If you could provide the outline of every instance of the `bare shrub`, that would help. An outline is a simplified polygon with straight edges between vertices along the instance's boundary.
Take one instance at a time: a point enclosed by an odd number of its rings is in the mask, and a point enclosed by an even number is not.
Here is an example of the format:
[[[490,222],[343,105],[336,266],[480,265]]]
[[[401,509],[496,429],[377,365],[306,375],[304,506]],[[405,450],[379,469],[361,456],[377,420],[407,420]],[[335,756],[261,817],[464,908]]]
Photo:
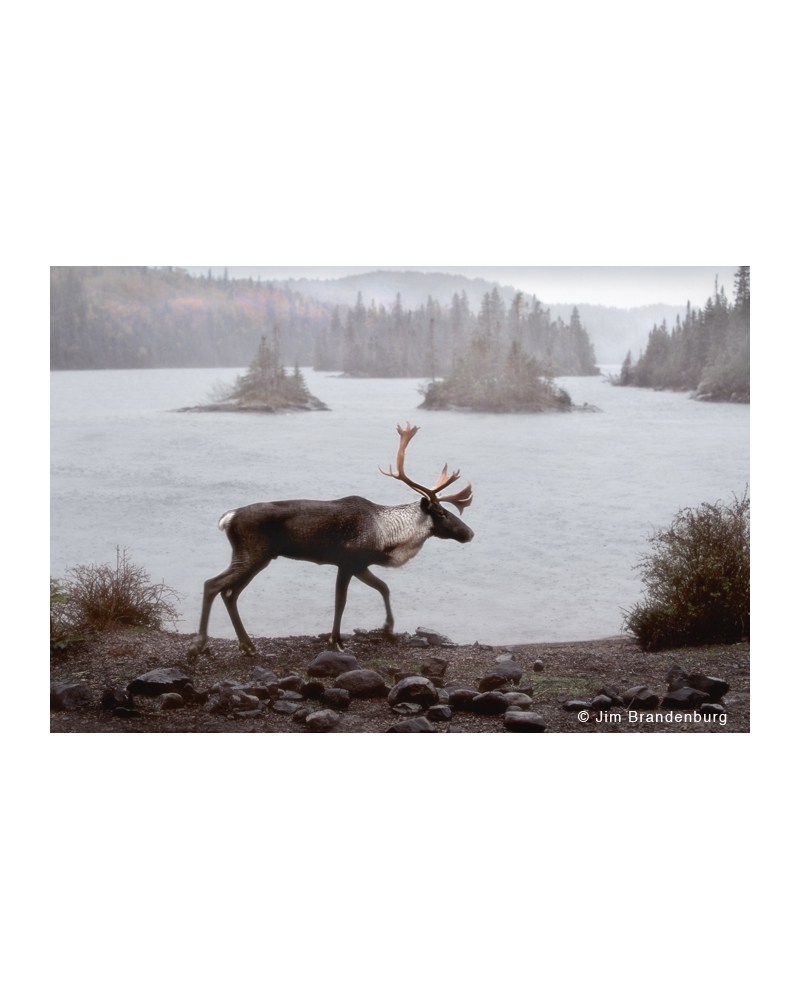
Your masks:
[[[177,596],[176,592],[164,584],[153,584],[145,570],[129,561],[127,550],[118,548],[115,568],[109,565],[81,565],[71,568],[63,581],[51,579],[50,625],[51,629],[51,646],[62,648],[72,641],[115,627],[137,627],[156,630],[178,619],[178,613],[172,602]]]
[[[651,650],[717,643],[731,643],[749,639],[750,568],[749,559],[750,524],[750,500],[746,489],[742,498],[734,497],[729,506],[719,502],[681,510],[668,528],[656,530],[649,540],[654,550],[637,565],[646,588],[646,600],[624,613],[625,626],[643,649]]]

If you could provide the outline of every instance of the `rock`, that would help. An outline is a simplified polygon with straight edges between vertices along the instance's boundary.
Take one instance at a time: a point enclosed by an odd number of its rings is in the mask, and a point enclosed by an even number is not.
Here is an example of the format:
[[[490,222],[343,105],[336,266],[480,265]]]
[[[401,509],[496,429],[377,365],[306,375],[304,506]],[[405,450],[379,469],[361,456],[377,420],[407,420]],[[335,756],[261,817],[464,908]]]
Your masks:
[[[326,650],[319,654],[308,668],[308,674],[312,677],[335,677],[344,672],[351,670],[358,669],[358,662],[355,656],[345,653],[341,653],[331,650]]]
[[[405,641],[405,646],[416,647],[428,647],[429,644],[426,638],[420,637],[412,637]]]
[[[113,709],[113,715],[120,718],[132,718],[141,716],[141,712],[137,709],[124,706],[118,706]]]
[[[389,704],[393,706],[401,702],[411,702],[419,704],[424,708],[428,708],[437,702],[436,688],[428,678],[417,675],[400,680],[391,690],[388,695]]]
[[[50,682],[50,704],[51,710],[62,711],[87,707],[92,703],[93,695],[91,688],[86,684],[78,682]]]
[[[329,709],[310,713],[305,720],[306,725],[309,731],[317,733],[327,732],[334,728],[340,719],[340,715]]]
[[[325,690],[320,700],[333,708],[337,708],[346,709],[349,705],[351,698],[350,692],[345,689],[333,687]]]
[[[701,711],[705,715],[713,715],[726,714],[727,710],[725,706],[718,704],[709,704],[707,703],[702,705]]]
[[[602,694],[598,694],[592,701],[590,707],[592,711],[601,712],[606,711],[615,706],[615,702],[609,696]],[[621,699],[617,698],[616,702],[617,706],[622,704]]]
[[[282,699],[278,699],[271,704],[272,711],[286,715],[293,715],[299,708],[299,702],[295,700]]]
[[[446,731],[448,733],[464,733],[465,731],[462,726],[454,725],[451,723],[448,727]]]
[[[561,707],[564,711],[572,712],[585,711],[591,711],[591,705],[585,701],[577,700],[568,700],[563,703]]]
[[[715,702],[726,694],[730,690],[730,685],[722,679],[701,674],[690,674],[687,679],[687,686],[706,693],[709,701]]]
[[[191,678],[180,670],[175,668],[158,668],[141,675],[128,684],[128,691],[133,695],[156,696],[164,693],[173,692],[180,693],[184,686],[191,682]]]
[[[438,722],[447,721],[452,717],[452,710],[448,705],[436,704],[431,707],[427,713],[427,717],[432,721]]]
[[[479,691],[484,692],[496,689],[508,684],[512,684],[517,682],[521,679],[523,671],[521,667],[512,660],[507,660],[498,664],[488,673],[481,678],[478,684]]]
[[[160,711],[170,711],[183,708],[185,704],[183,697],[176,692],[168,692],[160,696],[159,705]]]
[[[112,710],[117,707],[135,708],[135,704],[133,698],[126,688],[104,689],[101,699],[101,707],[108,710]]]
[[[304,722],[307,717],[313,713],[313,709],[307,706],[302,706],[295,711],[292,715],[292,721],[296,723]]]
[[[502,695],[506,704],[510,708],[515,707],[526,710],[532,705],[532,698],[528,695],[518,691],[512,691]]]
[[[208,714],[223,714],[228,711],[229,699],[222,699],[218,693],[212,693],[205,704],[204,709]]]
[[[448,667],[448,661],[441,657],[435,656],[429,656],[422,662],[419,673],[423,676],[427,677],[440,686],[443,682],[444,676]]]
[[[297,674],[290,674],[284,677],[279,677],[277,682],[279,689],[286,691],[300,692],[301,689],[304,683],[303,679]]]
[[[534,660],[533,669],[536,672],[540,672],[544,671],[545,666],[543,661],[540,659]]]
[[[303,696],[300,692],[292,690],[286,690],[279,688],[276,699],[292,701],[299,701],[303,700]]]
[[[646,686],[637,686],[624,692],[621,696],[624,705],[629,708],[647,710],[656,708],[659,704],[659,696]]]
[[[445,705],[449,704],[449,693],[446,689],[442,688],[436,688],[437,698],[437,703]]]
[[[421,713],[423,710],[423,706],[415,702],[400,702],[392,706],[391,705],[391,710],[396,713],[402,715],[415,715]]]
[[[368,698],[386,697],[389,691],[382,677],[375,671],[368,669],[357,669],[340,674],[336,679],[337,686],[349,691],[352,697]]]
[[[259,685],[268,686],[275,683],[279,680],[278,676],[271,670],[257,665],[253,667],[252,676],[252,681],[254,685]]]
[[[429,720],[423,716],[407,719],[395,724],[387,729],[386,732],[391,733],[431,733],[435,731]]]
[[[668,687],[668,693],[688,685],[688,674],[680,667],[676,665],[671,668],[668,672],[665,679]]]
[[[543,732],[546,728],[546,724],[544,720],[540,715],[530,712],[509,710],[504,716],[504,725],[506,729],[512,732]]]
[[[671,692],[668,692],[661,703],[663,708],[682,709],[693,709],[709,699],[706,693],[687,686],[685,686]]]
[[[505,694],[491,690],[474,696],[469,708],[477,714],[490,715],[497,715],[505,713],[509,708],[505,700]]]
[[[434,646],[454,646],[455,644],[447,637],[431,629],[422,627],[418,627],[415,631],[416,635],[427,640],[428,644]]]
[[[277,698],[279,690],[278,685],[273,683],[267,686],[258,684],[248,686],[242,689],[248,695],[258,698],[259,701],[267,701]]]
[[[471,710],[472,700],[480,694],[476,689],[466,688],[455,688],[447,686],[446,690],[448,691],[449,699],[448,703],[453,710],[460,711],[467,711]]]
[[[254,718],[259,717],[263,714],[261,708],[257,709],[248,710],[240,711],[236,711],[232,714],[236,718]]]
[[[192,703],[202,703],[207,699],[209,695],[208,691],[199,691],[195,688],[193,683],[187,683],[182,689],[180,693],[183,699],[187,704]]]
[[[301,687],[300,692],[305,699],[310,700],[320,700],[324,692],[325,688],[324,683],[317,680],[307,682]]]
[[[619,707],[623,705],[623,702],[618,690],[616,688],[609,686],[604,686],[597,692],[597,696],[603,696],[609,699],[612,707]]]

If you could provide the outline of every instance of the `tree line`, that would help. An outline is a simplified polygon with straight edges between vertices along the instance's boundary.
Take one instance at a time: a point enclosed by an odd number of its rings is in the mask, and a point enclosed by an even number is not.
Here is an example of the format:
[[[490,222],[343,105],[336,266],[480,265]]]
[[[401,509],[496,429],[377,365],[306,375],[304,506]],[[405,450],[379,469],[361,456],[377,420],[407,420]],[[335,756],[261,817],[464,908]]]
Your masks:
[[[264,336],[270,338],[276,325],[281,329],[282,362],[359,376],[440,378],[455,372],[457,363],[474,354],[473,343],[480,341],[495,363],[505,359],[514,343],[523,356],[534,358],[544,376],[597,374],[594,350],[576,308],[568,324],[552,317],[537,299],[518,292],[508,307],[496,287],[484,295],[477,314],[472,313],[466,292],[454,294],[448,307],[429,297],[426,305],[413,310],[404,308],[399,294],[389,309],[372,301],[368,308],[359,292],[354,307],[344,310],[291,289],[286,283],[228,279],[227,272],[222,277],[193,277],[181,268],[118,267],[52,267],[50,277],[51,367],[55,369],[92,369],[178,367],[246,367]]]
[[[628,351],[618,378],[613,380],[619,385],[695,391],[699,400],[749,402],[750,390],[750,267],[741,266],[736,270],[733,302],[727,299],[724,288],[716,288],[702,309],[693,309],[688,302],[685,318],[677,317],[670,331],[665,320],[650,332],[646,348],[634,364]]]
[[[558,375],[593,375],[598,373],[593,346],[575,308],[568,325],[560,319],[553,320],[536,297],[529,298],[519,291],[508,308],[496,288],[484,295],[477,315],[471,311],[466,293],[455,294],[446,308],[429,296],[426,306],[404,310],[400,293],[390,308],[373,303],[367,308],[360,292],[355,305],[342,317],[338,308],[334,309],[329,327],[316,338],[313,366],[319,370],[337,370],[353,376],[374,377],[426,377],[434,379],[453,374],[459,362],[478,351],[494,363],[506,357],[514,344],[517,355],[534,358],[541,372],[551,377]]]

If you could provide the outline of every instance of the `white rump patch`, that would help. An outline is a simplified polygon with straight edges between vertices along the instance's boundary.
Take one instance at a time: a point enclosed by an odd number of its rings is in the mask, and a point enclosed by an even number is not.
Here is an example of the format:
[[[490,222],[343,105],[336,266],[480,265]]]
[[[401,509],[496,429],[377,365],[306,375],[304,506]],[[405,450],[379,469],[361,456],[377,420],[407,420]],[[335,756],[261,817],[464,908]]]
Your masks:
[[[233,516],[237,511],[234,509],[225,512],[220,518],[218,524],[219,530],[223,531],[227,530],[227,528]]]

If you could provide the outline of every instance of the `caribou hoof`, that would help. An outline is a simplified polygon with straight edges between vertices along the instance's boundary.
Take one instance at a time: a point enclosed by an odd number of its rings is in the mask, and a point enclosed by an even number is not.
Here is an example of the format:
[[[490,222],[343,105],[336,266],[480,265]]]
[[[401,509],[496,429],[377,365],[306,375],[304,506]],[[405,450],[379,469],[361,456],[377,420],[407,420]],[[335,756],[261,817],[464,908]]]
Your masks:
[[[240,640],[239,645],[240,650],[244,655],[249,656],[257,656],[257,651],[254,645],[250,642],[245,642]]]
[[[198,657],[203,650],[205,644],[203,643],[194,642],[189,648],[187,652],[187,661],[190,666],[197,661]]]

